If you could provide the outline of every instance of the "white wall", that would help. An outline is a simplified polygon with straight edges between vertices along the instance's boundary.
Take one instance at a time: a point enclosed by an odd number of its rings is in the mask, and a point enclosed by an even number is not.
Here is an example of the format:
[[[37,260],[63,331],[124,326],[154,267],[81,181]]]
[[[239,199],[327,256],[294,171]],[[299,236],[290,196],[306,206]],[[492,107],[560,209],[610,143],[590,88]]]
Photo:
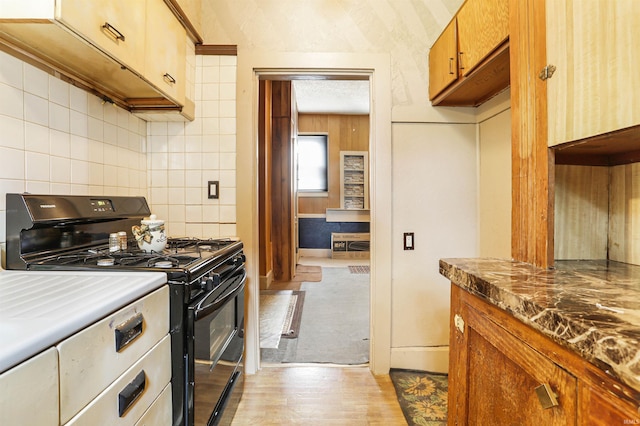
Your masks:
[[[511,169],[511,114],[508,90],[479,108],[479,130],[478,134],[479,148],[478,152],[479,220],[479,256],[486,257],[511,258],[511,190],[512,186]]]
[[[477,184],[475,124],[458,125],[419,123],[402,123],[393,126],[393,221],[392,366],[397,368],[420,369],[443,372],[448,370],[449,299],[450,293],[448,281],[438,273],[440,258],[457,257],[473,257],[477,255]],[[403,248],[403,232],[415,232],[415,249],[408,251]]]

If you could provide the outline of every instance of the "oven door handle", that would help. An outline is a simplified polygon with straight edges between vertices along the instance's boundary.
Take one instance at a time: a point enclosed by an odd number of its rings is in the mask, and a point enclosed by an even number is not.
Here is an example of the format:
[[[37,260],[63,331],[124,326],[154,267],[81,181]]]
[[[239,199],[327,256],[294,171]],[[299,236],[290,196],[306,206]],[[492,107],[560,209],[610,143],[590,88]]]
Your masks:
[[[225,292],[219,296],[212,302],[204,304],[209,297],[209,295],[205,296],[199,304],[195,307],[194,314],[196,321],[209,315],[222,307],[228,302],[236,297],[244,288],[246,280],[246,270],[242,267],[239,281],[237,278],[238,275],[234,276],[228,279],[238,283],[234,285],[232,284],[229,288],[225,289]]]

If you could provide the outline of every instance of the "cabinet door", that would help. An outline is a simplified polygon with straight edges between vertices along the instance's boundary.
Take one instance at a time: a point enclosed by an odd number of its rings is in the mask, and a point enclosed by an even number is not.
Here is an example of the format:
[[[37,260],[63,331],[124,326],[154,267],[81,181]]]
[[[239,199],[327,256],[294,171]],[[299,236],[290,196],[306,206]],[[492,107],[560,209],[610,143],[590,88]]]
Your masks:
[[[147,27],[145,61],[145,77],[156,87],[180,105],[184,105],[186,69],[186,31],[166,5],[163,0],[147,0]]]
[[[145,0],[98,0],[94,1],[78,0],[61,0],[56,3],[56,17],[59,21],[79,34],[121,63],[139,74],[143,73],[145,40]]]
[[[633,0],[586,1],[580,0],[546,0],[547,63],[556,66],[556,71],[547,81],[548,115],[548,145],[552,146],[565,142],[577,140],[640,124],[640,80],[638,76],[639,58],[635,51],[640,37],[640,2]]]
[[[4,425],[24,425],[55,426],[59,425],[58,390],[58,358],[56,348],[50,348],[5,372],[0,375],[0,423]]]
[[[592,426],[607,426],[619,424],[621,425],[628,424],[640,424],[640,413],[638,413],[638,409],[627,402],[608,394],[606,390],[600,389],[587,389],[586,392],[588,396],[583,405],[587,411],[583,417],[581,424]]]
[[[460,55],[458,64],[461,74],[466,76],[486,57],[504,42],[509,37],[509,13],[507,0],[467,0],[460,9],[457,15],[459,50]]]
[[[457,22],[455,17],[444,30],[431,49],[429,55],[429,98],[432,100],[458,78],[457,33]]]
[[[450,411],[449,420],[457,424],[501,425],[520,424],[543,425],[564,425],[575,424],[577,412],[576,405],[577,379],[471,306],[456,299],[461,291],[456,286],[452,286],[452,312],[450,360],[449,403]],[[559,405],[544,409],[534,389],[545,383],[556,396]]]

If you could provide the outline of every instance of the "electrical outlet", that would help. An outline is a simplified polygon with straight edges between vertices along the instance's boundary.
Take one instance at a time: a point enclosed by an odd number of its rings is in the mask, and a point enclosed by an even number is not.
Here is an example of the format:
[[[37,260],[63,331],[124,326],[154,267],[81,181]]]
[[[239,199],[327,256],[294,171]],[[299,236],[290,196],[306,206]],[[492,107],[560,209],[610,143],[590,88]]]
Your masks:
[[[409,233],[404,233],[403,242],[404,240],[404,250],[414,250],[414,233],[412,232],[407,232]]]

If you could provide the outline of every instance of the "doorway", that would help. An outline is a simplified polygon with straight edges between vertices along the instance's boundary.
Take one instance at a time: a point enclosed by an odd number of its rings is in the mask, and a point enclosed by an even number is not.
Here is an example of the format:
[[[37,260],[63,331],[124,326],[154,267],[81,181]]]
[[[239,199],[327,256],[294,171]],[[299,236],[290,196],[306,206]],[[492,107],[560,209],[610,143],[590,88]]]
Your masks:
[[[391,62],[388,54],[366,53],[361,54],[337,53],[321,53],[254,51],[249,50],[239,52],[237,70],[237,165],[237,236],[243,241],[247,258],[248,283],[247,292],[247,322],[245,326],[245,373],[254,375],[260,367],[259,338],[259,279],[258,256],[259,252],[258,187],[258,105],[259,81],[265,77],[288,75],[366,75],[371,83],[371,115],[370,178],[373,196],[370,201],[371,221],[371,325],[370,354],[370,370],[375,374],[387,374],[390,368],[391,350],[391,201]]]
[[[368,171],[370,90],[368,76],[351,76],[347,80],[328,75],[321,79],[300,75],[290,80],[283,77],[261,79],[259,99],[259,150],[260,294],[260,342],[262,359],[270,363],[322,362],[344,364],[363,364],[369,362],[369,238]],[[333,236],[360,235],[362,241],[349,244],[349,248],[360,248],[332,254]],[[360,170],[343,169],[343,158],[359,160]],[[313,150],[305,169],[298,169],[298,163],[304,160],[308,143]],[[311,166],[318,175],[311,183],[302,179]],[[276,333],[282,326],[279,321],[289,328]],[[344,157],[343,153],[362,154]],[[344,313],[337,308],[343,304]]]

